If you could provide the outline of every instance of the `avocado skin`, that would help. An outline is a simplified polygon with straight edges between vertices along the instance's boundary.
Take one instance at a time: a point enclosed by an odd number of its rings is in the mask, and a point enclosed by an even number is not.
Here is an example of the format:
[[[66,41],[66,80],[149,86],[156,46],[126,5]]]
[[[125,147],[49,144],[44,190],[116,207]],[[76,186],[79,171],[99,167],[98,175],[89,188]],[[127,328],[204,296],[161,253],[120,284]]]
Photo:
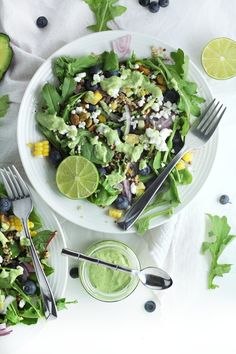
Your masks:
[[[6,52],[7,50],[7,56],[6,54],[7,59],[4,58],[4,59],[3,63],[1,59],[0,60],[0,80],[1,80],[8,69],[12,61],[13,55],[13,51],[10,45],[10,40],[9,36],[3,33],[0,33],[0,42],[4,41],[6,45],[4,49]]]

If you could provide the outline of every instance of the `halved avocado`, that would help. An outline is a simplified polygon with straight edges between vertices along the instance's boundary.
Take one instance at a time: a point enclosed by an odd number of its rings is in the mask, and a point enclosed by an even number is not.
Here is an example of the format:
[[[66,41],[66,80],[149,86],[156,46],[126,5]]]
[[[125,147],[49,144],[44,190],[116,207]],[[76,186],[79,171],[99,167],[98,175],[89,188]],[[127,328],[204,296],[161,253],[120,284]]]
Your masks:
[[[0,81],[9,67],[12,60],[13,55],[13,51],[11,47],[10,46],[10,39],[6,34],[0,33]]]

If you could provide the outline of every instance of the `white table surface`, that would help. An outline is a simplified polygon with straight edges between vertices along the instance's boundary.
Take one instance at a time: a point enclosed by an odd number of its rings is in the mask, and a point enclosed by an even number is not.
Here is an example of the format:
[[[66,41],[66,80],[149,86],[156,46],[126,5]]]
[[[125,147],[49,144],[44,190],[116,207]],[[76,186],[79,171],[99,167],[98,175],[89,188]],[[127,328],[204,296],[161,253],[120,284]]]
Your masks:
[[[157,310],[151,314],[145,312],[143,308],[145,301],[155,298],[152,293],[140,285],[133,295],[121,302],[112,304],[101,303],[89,297],[82,288],[78,280],[69,278],[66,295],[68,299],[78,299],[78,305],[69,305],[67,311],[60,312],[58,320],[40,324],[32,329],[20,329],[20,334],[0,340],[0,354],[77,353],[93,354],[148,353],[212,354],[219,353],[236,354],[235,332],[236,302],[236,266],[232,266],[232,272],[217,280],[221,288],[211,291],[206,288],[207,283],[208,257],[200,255],[200,248],[205,236],[205,213],[227,215],[233,233],[236,233],[236,189],[235,185],[236,167],[235,153],[236,149],[236,111],[235,107],[236,89],[236,78],[225,81],[216,81],[206,77],[215,96],[227,105],[228,109],[224,120],[220,127],[220,138],[216,160],[211,173],[203,188],[193,202],[180,215],[181,231],[174,238],[171,257],[174,262],[174,285],[157,300]],[[226,36],[236,40],[236,28],[235,23],[236,1],[207,0],[203,1],[185,0],[172,0],[170,7],[157,14],[151,14],[137,4],[137,0],[122,0],[121,3],[128,6],[128,11],[112,26],[117,29],[117,23],[122,29],[141,31],[154,35],[173,46],[183,48],[201,69],[200,54],[203,47],[210,39],[222,36]],[[85,247],[91,241],[109,236],[92,233],[84,238],[83,234],[84,230],[64,221],[62,226],[68,237],[68,246],[72,248]],[[54,15],[46,1],[36,2],[31,0],[27,3],[28,8],[37,7],[38,15],[47,15],[50,22],[58,14],[64,19],[65,5],[58,1],[58,9],[54,10]],[[79,1],[69,0],[67,4],[71,14],[74,14],[73,6],[83,10],[83,17],[80,22],[80,13],[78,13],[78,27],[85,26],[91,23],[91,15],[86,6]],[[229,246],[221,258],[222,262],[236,264],[236,241]],[[232,203],[225,206],[220,205],[217,200],[220,194],[229,194]],[[76,38],[74,33],[72,37],[65,30],[62,36],[62,44]],[[16,158],[16,146],[10,151],[6,162],[13,162]],[[123,240],[132,246],[137,235],[127,235]],[[19,16],[29,18],[23,9]],[[8,0],[1,0],[0,5],[5,7]],[[18,20],[13,7],[12,14]]]

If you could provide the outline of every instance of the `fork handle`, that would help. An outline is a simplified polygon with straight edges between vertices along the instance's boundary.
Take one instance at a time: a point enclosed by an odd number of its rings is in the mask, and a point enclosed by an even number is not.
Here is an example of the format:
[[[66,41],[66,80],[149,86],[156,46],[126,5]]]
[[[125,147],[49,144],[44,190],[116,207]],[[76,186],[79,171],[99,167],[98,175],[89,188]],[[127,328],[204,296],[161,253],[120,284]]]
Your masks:
[[[143,195],[138,199],[128,211],[121,219],[117,221],[117,225],[124,230],[128,230],[135,222],[140,215],[155,196],[170,173],[184,154],[190,150],[186,147],[183,147],[175,156],[160,174],[147,189]]]
[[[35,271],[38,281],[41,294],[43,300],[45,317],[47,319],[55,317],[56,319],[57,315],[57,309],[53,294],[52,293],[51,289],[46,276],[43,269],[36,250],[34,245],[28,228],[27,221],[24,219],[22,219],[22,222],[24,230],[26,236],[30,242],[30,251]]]

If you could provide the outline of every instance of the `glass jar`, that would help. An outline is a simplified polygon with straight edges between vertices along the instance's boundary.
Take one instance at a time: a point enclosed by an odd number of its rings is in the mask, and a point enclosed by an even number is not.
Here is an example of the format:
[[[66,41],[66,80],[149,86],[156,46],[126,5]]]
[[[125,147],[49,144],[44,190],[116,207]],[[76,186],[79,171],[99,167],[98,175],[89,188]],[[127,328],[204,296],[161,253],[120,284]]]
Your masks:
[[[107,268],[100,265],[92,264],[81,260],[79,269],[80,279],[84,288],[90,295],[99,300],[107,302],[112,302],[122,300],[131,294],[136,288],[139,282],[138,277],[130,275],[130,274]],[[140,270],[140,264],[138,259],[134,252],[126,245],[122,242],[110,240],[98,242],[89,246],[85,253],[89,256],[102,259],[109,262]]]

